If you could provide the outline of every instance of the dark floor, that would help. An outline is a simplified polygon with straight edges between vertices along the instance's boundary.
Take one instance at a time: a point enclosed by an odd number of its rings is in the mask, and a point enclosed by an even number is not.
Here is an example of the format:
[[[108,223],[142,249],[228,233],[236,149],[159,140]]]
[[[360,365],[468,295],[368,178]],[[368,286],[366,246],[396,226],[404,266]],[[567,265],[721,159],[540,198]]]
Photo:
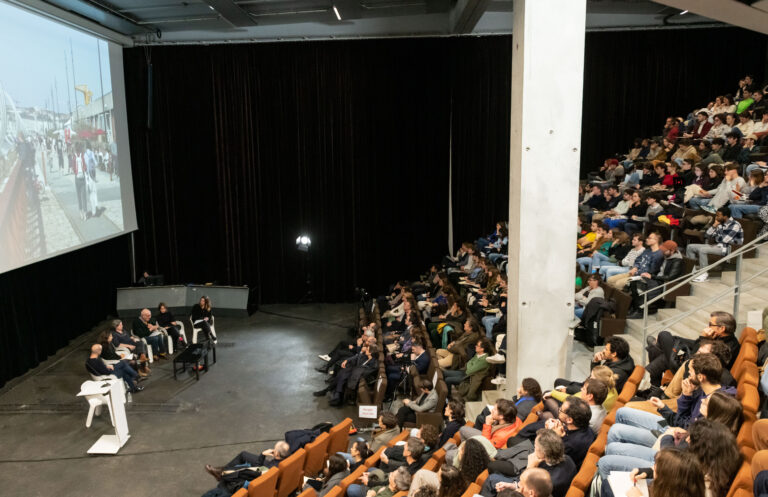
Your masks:
[[[287,430],[308,427],[322,421],[336,422],[349,415],[355,419],[356,407],[328,408],[328,397],[317,399],[310,394],[324,385],[323,376],[313,370],[322,363],[316,354],[325,353],[348,332],[357,312],[354,304],[269,305],[248,318],[217,318],[218,362],[196,382],[189,372],[173,380],[171,361],[155,362],[144,392],[133,395],[133,402],[126,407],[131,438],[117,456],[87,456],[86,451],[103,434],[112,431],[106,411],[86,430],[87,404],[75,396],[86,377],[84,365],[92,332],[83,336],[10,387],[5,387],[0,395],[0,495],[7,496],[186,496],[199,496],[216,484],[203,468],[205,463],[222,464],[242,450],[257,452],[273,445]]]

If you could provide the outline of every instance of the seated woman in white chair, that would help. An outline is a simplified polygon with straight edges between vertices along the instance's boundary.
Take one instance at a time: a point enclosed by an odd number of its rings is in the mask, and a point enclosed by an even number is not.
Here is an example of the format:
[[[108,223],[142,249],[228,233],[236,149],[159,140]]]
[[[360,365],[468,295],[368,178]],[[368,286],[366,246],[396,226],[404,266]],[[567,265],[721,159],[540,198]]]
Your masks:
[[[113,335],[108,329],[100,333],[98,341],[102,348],[101,357],[108,365],[114,362],[118,361],[126,363],[134,370],[138,372],[139,376],[144,377],[148,376],[149,372],[147,362],[139,363],[134,357],[127,357],[133,355],[126,353],[125,348],[118,352],[113,344]]]
[[[208,296],[202,296],[199,302],[193,306],[190,318],[194,328],[198,328],[203,331],[207,339],[212,341],[215,343],[217,337],[213,328],[213,319],[211,301]]]
[[[178,345],[180,348],[186,345],[186,340],[182,333],[183,327],[182,323],[178,322],[164,302],[160,302],[158,306],[158,313],[155,317],[157,324],[167,332],[172,337],[173,343]]]

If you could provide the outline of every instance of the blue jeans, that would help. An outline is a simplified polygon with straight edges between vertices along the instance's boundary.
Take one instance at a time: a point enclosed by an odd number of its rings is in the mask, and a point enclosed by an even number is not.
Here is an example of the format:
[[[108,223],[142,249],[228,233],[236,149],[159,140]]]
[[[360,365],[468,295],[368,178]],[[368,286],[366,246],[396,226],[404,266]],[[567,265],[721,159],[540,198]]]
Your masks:
[[[576,317],[576,318],[581,319],[583,315],[584,311],[584,308],[578,305],[576,305],[574,309],[574,313]]]
[[[626,267],[613,265],[614,266],[602,266],[599,271],[599,272],[605,282],[609,277],[619,274],[623,274],[629,272],[630,267]]]
[[[511,483],[519,480],[519,476],[518,478],[507,477],[498,473],[490,474],[485,481],[480,492],[483,497],[496,497],[497,493],[495,487],[497,483],[504,482]]]
[[[597,466],[601,478],[606,479],[611,471],[626,471],[628,472],[636,468],[649,467],[653,465],[654,461],[652,458],[649,462],[642,458],[638,458],[629,456],[615,455],[610,455],[606,454],[599,459]]]
[[[149,336],[145,337],[146,343],[152,347],[153,354],[166,353],[167,349],[164,335],[156,335],[154,336]]]
[[[765,168],[761,168],[758,164],[754,163],[753,163],[749,165],[748,165],[745,171],[745,178],[748,178],[752,170],[758,169],[762,169],[764,173],[765,172],[768,172]]]
[[[609,429],[606,444],[618,443],[632,444],[644,447],[652,447],[657,438],[651,433],[651,430],[664,431],[665,427],[659,423],[665,419],[660,416],[643,411],[625,407],[623,407],[617,410],[615,424]],[[622,453],[626,456],[626,450]]]
[[[490,339],[492,338],[492,332],[493,328],[500,320],[500,316],[495,315],[491,314],[492,315],[487,315],[483,317],[481,321],[485,328],[486,332],[486,336]]]
[[[763,206],[754,204],[735,204],[731,203],[730,206],[731,214],[734,219],[738,219],[742,218],[744,214],[754,214],[758,212]]]
[[[709,206],[710,204],[711,198],[699,197],[694,197],[690,199],[689,204],[690,208],[695,209],[700,209],[704,206]]]
[[[621,229],[627,221],[627,219],[621,218],[616,219],[612,219],[608,218],[610,219],[604,219],[603,222],[605,224],[610,228],[612,229],[616,228]]]
[[[113,371],[114,375],[120,379],[124,380],[128,386],[129,390],[133,390],[135,387],[134,379],[139,375],[126,361],[121,360],[113,365]]]
[[[346,493],[347,497],[365,497],[368,490],[367,486],[356,484],[352,484],[347,488]]]
[[[579,265],[582,271],[589,273],[591,272],[591,269],[592,257],[588,256],[583,256],[585,257],[578,257],[576,261]]]
[[[604,266],[614,266],[618,264],[616,262],[612,262],[610,257],[599,252],[596,252],[593,254],[589,273],[592,272],[591,269],[597,266],[603,267]]]

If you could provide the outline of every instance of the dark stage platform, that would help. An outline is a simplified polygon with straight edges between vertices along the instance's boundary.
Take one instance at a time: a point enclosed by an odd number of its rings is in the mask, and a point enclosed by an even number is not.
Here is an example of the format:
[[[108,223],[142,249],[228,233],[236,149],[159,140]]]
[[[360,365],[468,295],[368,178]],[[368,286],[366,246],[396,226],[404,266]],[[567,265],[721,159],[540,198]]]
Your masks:
[[[338,422],[348,415],[355,419],[357,407],[329,408],[327,398],[317,399],[310,394],[324,386],[323,377],[313,369],[323,363],[317,358],[345,336],[356,314],[355,304],[271,305],[247,318],[216,318],[218,336],[217,361],[197,382],[189,368],[174,381],[172,360],[155,361],[144,391],[133,395],[133,403],[126,406],[131,438],[117,456],[87,456],[86,451],[103,434],[112,431],[106,411],[86,430],[87,403],[75,396],[88,377],[83,366],[94,332],[88,332],[30,373],[0,390],[0,487],[7,496],[81,495],[140,496],[199,496],[216,484],[203,468],[206,463],[225,463],[242,450],[258,452],[273,445],[287,430],[308,427],[322,421]]]

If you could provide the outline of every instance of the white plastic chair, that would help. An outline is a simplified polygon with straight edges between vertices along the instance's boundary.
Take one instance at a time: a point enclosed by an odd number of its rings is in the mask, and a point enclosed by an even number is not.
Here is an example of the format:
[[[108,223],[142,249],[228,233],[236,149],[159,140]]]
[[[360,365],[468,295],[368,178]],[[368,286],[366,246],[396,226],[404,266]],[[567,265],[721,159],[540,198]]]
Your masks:
[[[108,395],[97,394],[83,396],[90,406],[86,420],[86,427],[90,428],[94,414],[99,417],[102,410],[102,406],[106,405],[110,415],[110,420],[113,426],[115,425],[114,415],[111,409]],[[96,376],[92,374],[90,375],[95,379],[84,382],[81,386],[81,391],[85,389],[90,383],[101,383],[105,379],[109,379],[106,381],[115,381],[118,379],[113,375]],[[102,378],[98,380],[95,378]]]
[[[189,319],[192,329],[192,343],[195,344],[197,343],[197,339],[198,333],[203,329],[200,327],[196,327],[190,315]],[[213,335],[214,343],[217,341],[217,336],[214,325],[214,316],[211,316],[209,323],[212,335]]]

